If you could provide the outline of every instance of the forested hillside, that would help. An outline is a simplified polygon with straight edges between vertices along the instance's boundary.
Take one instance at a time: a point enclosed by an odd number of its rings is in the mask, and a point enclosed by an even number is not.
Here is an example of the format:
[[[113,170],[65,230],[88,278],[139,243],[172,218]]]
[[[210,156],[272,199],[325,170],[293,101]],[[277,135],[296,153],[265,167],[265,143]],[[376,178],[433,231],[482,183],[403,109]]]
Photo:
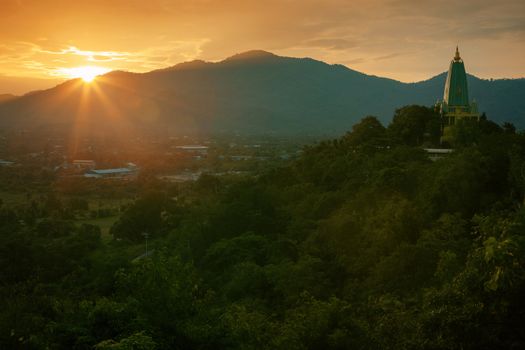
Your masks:
[[[250,177],[241,175],[225,177],[203,175],[193,184],[166,184],[144,174],[130,191],[137,196],[111,228],[112,236],[102,239],[98,226],[75,224],[71,219],[82,206],[58,201],[63,189],[51,184],[46,201],[1,206],[0,297],[0,349],[505,349],[525,348],[525,208],[525,136],[508,123],[502,127],[484,118],[478,124],[460,123],[446,134],[453,153],[433,163],[422,148],[439,142],[439,116],[426,107],[408,106],[398,110],[386,129],[375,117],[366,117],[340,138],[305,147],[299,159]],[[100,183],[85,182],[74,188],[79,194]],[[110,185],[98,191],[119,191]],[[146,253],[144,232],[150,234]]]
[[[41,134],[60,133],[69,136],[80,133],[79,137],[106,136],[108,140],[114,140],[121,135],[126,140],[152,131],[177,135],[231,133],[256,134],[275,133],[283,135],[339,135],[350,128],[365,114],[375,115],[382,123],[389,123],[393,108],[407,104],[433,105],[443,96],[446,74],[440,74],[428,80],[415,83],[404,83],[390,79],[367,75],[340,65],[333,65],[307,58],[280,57],[264,51],[251,51],[231,57],[216,63],[200,61],[187,62],[169,68],[141,74],[118,71],[108,73],[89,84],[83,83],[81,79],[70,80],[49,90],[32,93],[0,104],[0,126],[6,130],[37,130]],[[486,112],[498,123],[511,122],[520,129],[525,128],[525,79],[484,80],[469,75],[469,97],[477,101],[481,112]],[[449,62],[447,58],[443,62],[443,71],[447,68]]]

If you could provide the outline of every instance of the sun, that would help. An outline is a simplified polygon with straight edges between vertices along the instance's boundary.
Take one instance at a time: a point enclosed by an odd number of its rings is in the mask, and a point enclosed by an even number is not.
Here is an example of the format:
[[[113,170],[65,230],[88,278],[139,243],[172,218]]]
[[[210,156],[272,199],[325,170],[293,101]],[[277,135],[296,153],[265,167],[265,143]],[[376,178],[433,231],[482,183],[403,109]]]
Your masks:
[[[109,69],[103,67],[95,66],[83,66],[81,67],[77,67],[64,69],[64,73],[71,78],[81,78],[85,83],[89,83],[93,81],[97,76],[101,75],[110,71]]]

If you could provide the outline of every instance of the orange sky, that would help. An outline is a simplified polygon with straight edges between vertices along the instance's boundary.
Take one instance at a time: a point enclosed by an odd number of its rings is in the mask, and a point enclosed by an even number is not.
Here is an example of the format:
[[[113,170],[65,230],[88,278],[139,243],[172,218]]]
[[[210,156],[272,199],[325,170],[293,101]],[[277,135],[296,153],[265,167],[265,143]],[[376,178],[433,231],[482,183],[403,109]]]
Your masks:
[[[458,43],[469,72],[483,78],[525,77],[525,0],[436,1],[414,0],[195,0],[75,0],[0,0],[0,93],[22,93],[51,86],[67,78],[68,69],[81,66],[92,66],[142,72],[164,67],[193,59],[220,60],[237,53],[253,49],[262,49],[281,55],[302,57],[306,56],[332,63],[339,63],[366,73],[407,81],[423,80],[446,70]]]

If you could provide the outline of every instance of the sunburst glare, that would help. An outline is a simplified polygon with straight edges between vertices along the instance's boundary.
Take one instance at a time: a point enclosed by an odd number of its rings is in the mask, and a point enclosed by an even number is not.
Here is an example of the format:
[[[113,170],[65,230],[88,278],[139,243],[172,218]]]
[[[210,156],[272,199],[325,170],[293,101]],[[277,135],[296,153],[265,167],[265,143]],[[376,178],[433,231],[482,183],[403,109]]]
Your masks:
[[[65,68],[60,70],[60,73],[70,78],[81,78],[84,82],[88,83],[93,81],[97,76],[101,75],[110,71],[109,69],[103,67],[97,66],[83,66],[81,67]]]

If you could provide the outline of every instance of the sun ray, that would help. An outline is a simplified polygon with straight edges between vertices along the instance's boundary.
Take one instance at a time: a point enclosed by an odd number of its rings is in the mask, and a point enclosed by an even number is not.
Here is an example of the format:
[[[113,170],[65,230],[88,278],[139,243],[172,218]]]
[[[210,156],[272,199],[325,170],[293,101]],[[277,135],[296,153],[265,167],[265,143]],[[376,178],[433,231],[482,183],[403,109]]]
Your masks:
[[[123,112],[116,102],[107,95],[107,91],[111,92],[111,90],[117,88],[117,89],[126,90],[125,86],[120,87],[115,84],[107,84],[107,80],[106,77],[102,77],[89,84],[84,84],[90,90],[91,94],[89,98],[98,100],[95,102],[102,107],[104,118],[104,122],[102,127],[99,131],[99,136],[110,137],[115,142],[120,143],[130,139],[134,135],[136,131],[129,119],[124,117]]]
[[[81,95],[78,103],[77,110],[75,114],[71,132],[70,137],[70,146],[69,148],[70,156],[76,157],[78,153],[82,138],[86,131],[87,120],[89,113],[89,101],[91,97],[91,87],[84,83],[81,87]]]

